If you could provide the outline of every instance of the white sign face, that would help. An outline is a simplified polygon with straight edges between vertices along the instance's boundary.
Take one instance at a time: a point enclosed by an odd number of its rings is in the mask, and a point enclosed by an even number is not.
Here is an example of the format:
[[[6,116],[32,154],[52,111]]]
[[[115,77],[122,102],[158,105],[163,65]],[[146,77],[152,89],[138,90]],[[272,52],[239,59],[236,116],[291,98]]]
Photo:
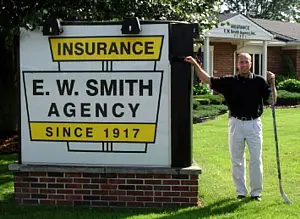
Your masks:
[[[229,24],[229,25],[224,27],[223,32],[226,34],[231,35],[235,38],[248,38],[252,36],[256,36],[256,32],[255,30],[251,30],[251,26],[250,25],[234,24]]]
[[[209,30],[206,36],[210,37],[227,38],[247,39],[254,40],[270,40],[273,38],[272,34],[265,30],[261,27],[247,18],[242,15],[237,15],[227,20],[220,22],[217,28],[212,28],[214,29]]]
[[[121,35],[121,25],[103,25],[77,25],[63,26],[65,33],[56,37],[43,36],[41,31],[31,32],[23,32],[20,41],[21,69],[21,131],[22,163],[27,164],[94,165],[146,166],[171,166],[170,107],[170,65],[168,59],[168,24],[152,24],[142,25],[142,33],[136,36],[128,35]]]

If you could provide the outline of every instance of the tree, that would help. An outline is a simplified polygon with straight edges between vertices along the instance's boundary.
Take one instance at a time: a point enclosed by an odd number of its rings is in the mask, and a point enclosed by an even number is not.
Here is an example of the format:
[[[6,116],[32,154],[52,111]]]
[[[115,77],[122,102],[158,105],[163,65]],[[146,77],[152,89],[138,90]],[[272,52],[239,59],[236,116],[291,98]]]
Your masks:
[[[225,13],[230,12],[240,13],[253,18],[257,18],[273,20],[288,21],[295,21],[299,15],[297,8],[298,4],[298,0],[224,0],[224,8],[226,8],[224,11]]]
[[[0,87],[0,99],[1,103],[0,108],[0,134],[6,131],[10,131],[15,130],[18,123],[18,97],[19,78],[17,58],[18,54],[18,37],[20,28],[24,28],[32,30],[42,25],[47,18],[51,15],[64,20],[80,20],[91,21],[114,20],[121,20],[125,17],[130,16],[136,16],[143,20],[172,20],[194,22],[199,22],[200,31],[204,29],[210,29],[216,25],[220,6],[220,0],[118,0],[38,0],[0,0],[0,50],[3,63],[1,66]]]
[[[33,29],[42,24],[49,15],[53,15],[64,20],[95,20],[99,21],[106,20],[120,20],[127,16],[136,16],[143,20],[173,20],[193,22],[199,22],[200,28],[209,29],[216,25],[220,2],[219,0],[150,0],[146,1],[138,0],[54,0],[50,1],[38,0],[20,0],[16,1],[10,0],[2,0],[2,4],[0,14],[0,37],[6,37],[7,40],[11,39],[10,36],[16,35],[21,27]]]

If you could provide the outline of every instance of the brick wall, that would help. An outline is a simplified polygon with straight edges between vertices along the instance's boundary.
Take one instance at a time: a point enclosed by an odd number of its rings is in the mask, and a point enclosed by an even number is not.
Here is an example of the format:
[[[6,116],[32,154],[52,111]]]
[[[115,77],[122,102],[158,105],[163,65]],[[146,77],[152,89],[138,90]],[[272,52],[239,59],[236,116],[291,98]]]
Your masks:
[[[296,70],[296,74],[297,78],[300,78],[300,51],[298,50],[297,49],[296,56],[296,66],[295,64]]]
[[[297,54],[297,50],[283,50],[282,53],[284,55],[289,56],[294,64],[296,65]]]
[[[177,207],[198,206],[198,174],[158,174],[150,173],[146,174],[132,173],[82,173],[54,172],[14,172],[14,177],[15,195],[16,201],[20,204],[39,204],[62,205],[68,205],[72,206],[81,205],[109,207]]]
[[[296,69],[296,74],[299,79],[300,77],[300,51],[296,50],[283,50],[283,55],[285,55],[289,56],[294,64],[294,65]],[[284,72],[282,73],[286,73],[288,72]],[[285,70],[283,69],[282,69],[283,71]]]
[[[214,76],[232,75],[234,71],[234,66],[236,66],[233,56],[236,46],[229,43],[212,43],[214,46]],[[280,47],[268,47],[268,58],[267,63],[268,67],[267,69],[277,74],[282,74],[284,70],[282,63],[282,59],[283,55],[289,55],[292,59],[293,63],[294,63],[296,68],[297,74],[300,78],[300,52],[297,52],[297,50],[284,50]]]
[[[214,72],[214,76],[218,77],[226,75],[233,75],[234,71],[234,67],[235,65],[233,56],[235,49],[236,51],[236,46],[231,44],[232,43],[212,43],[212,44],[214,47],[214,61],[213,65]]]
[[[285,50],[284,53],[285,54],[290,56],[291,57],[296,69],[296,75],[299,79],[300,77],[300,51],[298,50]]]
[[[267,56],[268,54],[267,66],[267,70],[274,72],[276,74],[281,74],[282,72],[282,58],[283,52],[281,48],[282,47],[268,47],[268,51]]]

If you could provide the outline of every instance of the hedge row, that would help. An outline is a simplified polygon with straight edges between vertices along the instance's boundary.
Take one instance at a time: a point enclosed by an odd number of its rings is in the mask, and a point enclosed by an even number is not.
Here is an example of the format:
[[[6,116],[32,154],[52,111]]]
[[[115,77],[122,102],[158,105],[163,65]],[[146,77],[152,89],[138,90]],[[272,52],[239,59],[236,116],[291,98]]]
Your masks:
[[[193,109],[196,110],[201,105],[211,105],[209,104],[216,105],[226,105],[224,97],[221,95],[213,95],[209,94],[207,95],[200,95],[194,96],[193,101]],[[289,105],[291,106],[300,104],[300,93],[290,92],[289,92],[285,90],[278,90],[277,93],[278,95],[277,100],[277,104],[275,105],[281,106],[285,106]]]
[[[198,105],[210,105],[208,104],[218,105],[225,104],[225,100],[223,96],[221,95],[217,95],[208,94],[204,95],[197,95],[193,97],[193,109],[196,109]]]
[[[213,117],[218,115],[223,114],[227,112],[227,106],[225,105],[199,105],[196,110],[193,111],[193,119],[194,123],[197,122],[199,122],[203,120],[208,117]]]
[[[277,93],[277,101],[276,105],[282,106],[287,105],[291,105],[289,106],[295,105],[299,105],[300,103],[300,93],[294,93],[283,90],[278,90]]]

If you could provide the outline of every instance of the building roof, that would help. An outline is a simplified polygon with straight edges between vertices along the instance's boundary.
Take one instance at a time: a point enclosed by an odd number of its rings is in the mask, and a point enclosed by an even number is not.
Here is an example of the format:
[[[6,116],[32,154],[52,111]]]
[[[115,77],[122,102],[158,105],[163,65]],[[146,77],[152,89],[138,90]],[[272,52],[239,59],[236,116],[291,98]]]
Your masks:
[[[225,14],[219,14],[219,22],[221,22],[229,19],[237,15],[237,13],[227,13]]]
[[[258,19],[251,19],[255,22],[269,31],[273,33],[279,37],[282,36],[282,37],[286,36],[287,37],[287,41],[300,41],[300,24],[298,23],[285,22],[272,20]]]
[[[289,42],[300,42],[300,23],[296,23],[286,22],[271,20],[259,19],[255,19],[247,17],[247,18],[251,20],[258,25],[269,32],[275,35],[275,39],[282,41]],[[239,14],[235,13],[228,13],[226,14],[220,14],[219,16],[219,20],[220,22],[225,21]]]

